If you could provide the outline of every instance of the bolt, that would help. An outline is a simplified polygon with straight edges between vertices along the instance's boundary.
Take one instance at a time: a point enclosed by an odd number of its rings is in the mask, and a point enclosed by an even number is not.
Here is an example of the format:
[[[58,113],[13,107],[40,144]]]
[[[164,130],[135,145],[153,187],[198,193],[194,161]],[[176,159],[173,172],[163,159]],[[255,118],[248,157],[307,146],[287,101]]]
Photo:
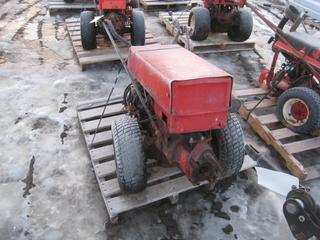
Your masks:
[[[298,219],[302,224],[305,220],[305,217],[303,216],[299,216]]]

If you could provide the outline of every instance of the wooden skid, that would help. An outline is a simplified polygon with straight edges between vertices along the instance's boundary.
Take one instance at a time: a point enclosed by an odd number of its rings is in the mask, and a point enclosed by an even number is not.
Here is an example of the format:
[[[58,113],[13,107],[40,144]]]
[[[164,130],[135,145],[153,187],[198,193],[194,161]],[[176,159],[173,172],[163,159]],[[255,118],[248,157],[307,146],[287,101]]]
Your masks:
[[[55,11],[71,10],[75,10],[79,11],[87,9],[95,9],[96,7],[93,1],[80,1],[75,0],[74,2],[66,2],[63,0],[49,0],[47,4],[48,8],[50,12]]]
[[[140,3],[146,11],[147,10],[151,11],[154,10],[174,10],[179,6],[186,6],[191,5],[192,7],[200,4],[203,2],[200,0],[140,0]]]
[[[183,45],[186,48],[196,53],[203,53],[224,52],[237,51],[250,50],[254,50],[255,43],[250,41],[240,42],[236,42],[230,41],[226,34],[219,33],[210,33],[207,39],[202,41],[194,41],[189,38],[186,34],[180,35],[177,40],[179,44]],[[188,10],[183,12],[174,12],[171,17],[167,12],[160,12],[159,17],[160,23],[165,26],[167,30],[171,35],[175,36],[178,30],[176,26],[178,21],[179,26],[187,26],[189,14]]]
[[[279,121],[275,113],[276,99],[274,98],[270,98],[263,100],[261,104],[254,110],[253,110],[248,119],[249,113],[257,103],[259,98],[267,92],[259,88],[249,89],[233,91],[234,97],[244,100],[239,112],[242,117],[248,121],[248,122],[255,131],[267,144],[272,146],[284,159],[287,167],[293,175],[297,176],[301,180],[309,180],[320,177],[320,164],[304,167],[304,161],[307,160],[298,155],[302,152],[307,151],[316,151],[320,149],[320,137],[304,136],[298,134],[283,126]]]
[[[79,18],[72,18],[66,20],[66,24],[69,35],[81,69],[84,70],[85,65],[103,62],[115,61],[120,60],[114,49],[111,42],[107,41],[103,35],[97,35],[97,48],[93,50],[84,50],[81,44],[80,27],[80,22]],[[126,58],[128,55],[128,47],[122,43],[118,41],[118,46],[122,56]],[[157,43],[153,36],[150,32],[146,31],[146,44],[153,44]],[[130,40],[130,34],[126,34],[125,36],[129,42]]]
[[[194,189],[208,183],[203,181],[200,185],[193,186],[177,167],[169,167],[165,168],[156,165],[154,160],[148,160],[147,164],[148,178],[147,188],[140,193],[127,195],[122,193],[119,186],[116,175],[116,168],[114,158],[113,139],[112,141],[111,126],[112,120],[119,118],[125,113],[120,100],[116,98],[106,107],[98,133],[92,142],[94,133],[101,115],[105,106],[105,101],[100,100],[81,103],[77,108],[78,116],[82,131],[93,167],[99,186],[103,198],[110,218],[112,222],[116,222],[119,214],[153,203],[164,198],[168,198],[173,202],[177,202],[179,193]],[[241,171],[255,166],[255,162],[246,155]]]

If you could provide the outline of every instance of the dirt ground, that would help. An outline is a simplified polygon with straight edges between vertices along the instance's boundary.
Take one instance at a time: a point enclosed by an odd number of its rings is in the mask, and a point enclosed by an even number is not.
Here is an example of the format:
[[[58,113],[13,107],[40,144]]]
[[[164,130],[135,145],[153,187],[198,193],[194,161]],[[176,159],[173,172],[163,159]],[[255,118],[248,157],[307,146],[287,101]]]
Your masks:
[[[120,63],[106,63],[89,66],[85,72],[81,72],[76,59],[64,25],[65,15],[50,16],[42,0],[0,0],[0,136],[0,239],[8,240],[25,239],[43,239],[50,240],[71,239],[239,239],[293,239],[281,211],[284,198],[257,185],[251,178],[239,177],[228,189],[209,194],[201,190],[184,194],[177,205],[172,205],[165,201],[122,215],[119,224],[115,226],[105,225],[107,214],[97,185],[80,131],[75,108],[78,102],[106,96],[120,66]],[[263,63],[254,52],[243,52],[239,53],[209,54],[202,56],[235,76],[235,88],[246,88],[251,85],[255,85]],[[254,144],[264,155],[273,169],[281,169],[279,156],[259,139],[242,120],[247,142]],[[265,58],[265,63],[271,60],[271,50],[266,41],[272,33],[260,20],[255,18],[253,40],[257,41],[257,48]],[[172,39],[158,22],[157,14],[148,14],[146,19],[148,28],[161,43],[169,43]],[[306,184],[312,187],[315,198],[320,201],[319,180],[315,180]],[[128,81],[123,73],[115,92],[121,94]],[[278,20],[271,14],[270,19]]]

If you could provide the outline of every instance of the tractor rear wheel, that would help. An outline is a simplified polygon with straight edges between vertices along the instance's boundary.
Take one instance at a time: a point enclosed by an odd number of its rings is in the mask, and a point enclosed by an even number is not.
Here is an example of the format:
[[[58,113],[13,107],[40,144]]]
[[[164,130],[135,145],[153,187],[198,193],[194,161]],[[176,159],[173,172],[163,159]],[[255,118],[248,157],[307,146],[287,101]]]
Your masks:
[[[112,124],[112,131],[114,147],[115,158],[116,166],[116,171],[119,184],[120,188],[123,192],[130,193],[136,193],[145,189],[147,180],[146,175],[146,164],[145,157],[142,144],[141,134],[138,123],[136,119],[129,116],[126,116],[118,120],[115,120]]]
[[[145,26],[144,13],[141,11],[137,9],[133,9],[132,14],[131,34],[131,44],[134,46],[141,46],[145,45]]]
[[[310,134],[314,131],[320,127],[320,97],[318,93],[311,89],[304,87],[294,87],[283,92],[278,99],[277,110],[277,115],[282,124],[290,129],[295,132],[305,134]]]
[[[223,178],[229,177],[238,173],[242,167],[245,153],[243,133],[239,120],[237,118],[236,114],[230,113],[228,117],[227,124],[224,129],[218,129],[213,131],[213,140],[212,144],[214,151],[218,158],[223,170],[222,175]]]
[[[230,28],[228,32],[228,36],[232,41],[241,42],[246,41],[251,35],[253,28],[253,19],[251,11],[248,9],[240,9],[240,10],[234,13],[232,17],[232,20]]]
[[[80,27],[81,39],[82,47],[86,50],[96,49],[96,32],[95,25],[90,23],[94,18],[94,12],[92,11],[82,11],[80,17]]]
[[[190,28],[190,38],[193,40],[200,41],[204,40],[208,37],[210,30],[210,21],[211,23],[210,13],[208,9],[203,7],[195,7],[191,10],[188,21],[188,25]]]

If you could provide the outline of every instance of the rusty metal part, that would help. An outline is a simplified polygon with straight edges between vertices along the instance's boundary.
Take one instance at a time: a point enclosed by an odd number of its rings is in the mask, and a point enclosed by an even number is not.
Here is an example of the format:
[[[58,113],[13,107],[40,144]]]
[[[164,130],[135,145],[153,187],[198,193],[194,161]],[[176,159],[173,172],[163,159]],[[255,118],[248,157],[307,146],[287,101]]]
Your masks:
[[[111,21],[114,28],[118,34],[122,34],[124,32],[125,28],[125,23],[126,21],[125,16],[120,13],[118,13],[114,11],[110,11],[105,15],[105,19],[107,19]]]

